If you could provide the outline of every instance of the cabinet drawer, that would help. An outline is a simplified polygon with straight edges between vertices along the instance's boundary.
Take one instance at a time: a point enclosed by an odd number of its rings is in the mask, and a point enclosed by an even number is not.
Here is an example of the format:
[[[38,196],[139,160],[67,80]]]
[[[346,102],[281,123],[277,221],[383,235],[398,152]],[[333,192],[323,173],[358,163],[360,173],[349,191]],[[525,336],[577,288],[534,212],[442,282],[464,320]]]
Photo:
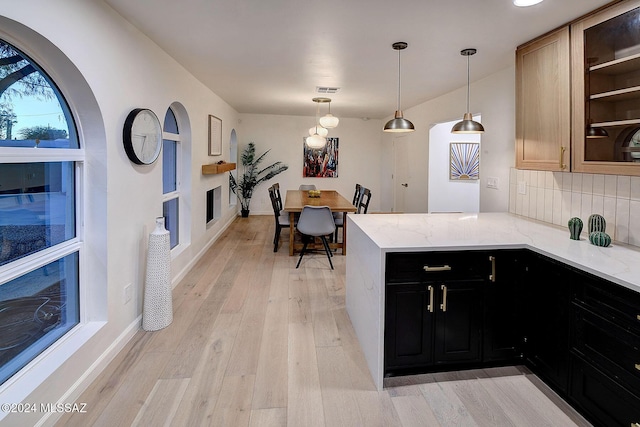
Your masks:
[[[581,274],[579,278],[582,282],[582,286],[578,286],[576,291],[575,300],[592,311],[611,321],[620,327],[628,330],[640,335],[640,293],[631,290],[610,282],[589,275]]]
[[[614,324],[603,318],[581,308],[576,308],[574,312],[575,329],[574,338],[574,348],[604,370],[610,373],[612,378],[640,393],[640,336],[618,327]]]
[[[608,426],[631,426],[635,423],[640,423],[640,397],[619,384],[604,373],[579,357],[574,356],[571,388],[570,395],[572,400],[578,404],[579,408],[595,425]]]
[[[480,251],[458,251],[454,252],[432,252],[410,253],[388,253],[386,260],[386,283],[416,283],[435,280],[458,279],[488,278],[491,273],[491,263],[488,252]]]

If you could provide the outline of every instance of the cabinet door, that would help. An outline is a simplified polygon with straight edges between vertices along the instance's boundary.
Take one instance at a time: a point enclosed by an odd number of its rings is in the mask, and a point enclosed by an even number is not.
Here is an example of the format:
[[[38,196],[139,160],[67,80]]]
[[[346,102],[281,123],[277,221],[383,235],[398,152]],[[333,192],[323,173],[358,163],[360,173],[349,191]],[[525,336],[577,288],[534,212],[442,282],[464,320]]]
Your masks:
[[[436,307],[434,354],[436,364],[465,363],[481,362],[482,311],[483,297],[482,292],[485,281],[479,279],[466,281],[450,281],[442,282],[438,287],[438,295]]]
[[[527,169],[557,171],[569,170],[569,160],[571,114],[569,28],[566,27],[518,48],[516,52],[516,168]]]
[[[523,332],[522,325],[522,306],[521,299],[527,272],[527,263],[526,252],[521,250],[505,250],[493,252],[494,273],[491,280],[485,285],[483,362],[514,361],[521,357],[521,344]]]
[[[533,260],[530,279],[526,285],[524,304],[526,308],[524,312],[525,340],[524,347],[526,360],[534,372],[556,388],[566,394],[568,384],[569,368],[569,334],[571,318],[570,311],[571,271],[558,262],[540,256]]]
[[[606,8],[571,25],[571,38],[573,115],[572,120],[572,167],[573,171],[625,175],[640,175],[640,102],[640,33],[636,24],[640,18],[640,0],[627,0]]]
[[[385,375],[391,372],[396,368],[405,368],[426,366],[432,363],[433,321],[433,303],[435,288],[429,285],[418,285],[398,284],[386,286],[385,341]]]

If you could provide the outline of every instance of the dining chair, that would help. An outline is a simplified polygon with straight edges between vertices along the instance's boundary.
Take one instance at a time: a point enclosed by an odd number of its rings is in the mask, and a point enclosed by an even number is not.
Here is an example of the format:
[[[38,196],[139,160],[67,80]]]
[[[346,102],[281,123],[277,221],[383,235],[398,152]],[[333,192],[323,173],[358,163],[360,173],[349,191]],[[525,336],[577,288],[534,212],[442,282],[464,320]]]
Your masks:
[[[283,205],[280,190],[279,183],[275,183],[269,188],[272,188],[276,197],[275,197],[278,204],[278,207],[281,214],[283,209]]]
[[[296,268],[298,268],[310,241],[315,237],[319,237],[322,242],[332,270],[334,269],[331,258],[332,256],[326,236],[334,234],[335,226],[331,209],[327,206],[316,206],[304,205],[297,224],[297,229],[303,236],[304,243]]]
[[[278,202],[277,193],[280,190],[276,187],[272,186],[268,188],[268,189],[271,202],[274,213],[275,221],[275,231],[273,243],[274,243],[274,252],[277,252],[278,248],[279,240],[280,235],[283,228],[289,228],[290,224],[289,217],[286,212],[282,212],[281,206],[281,202]]]
[[[356,182],[352,203],[356,208],[356,213],[360,213],[360,207],[364,193],[364,191],[362,191],[367,189]],[[336,212],[333,214],[334,218],[334,222],[336,226],[336,229],[334,233],[334,241],[338,242],[339,228],[344,226],[344,214],[341,212]],[[368,207],[368,200],[366,201],[365,214]],[[369,195],[370,198],[370,192],[371,191],[367,190]]]
[[[303,184],[299,186],[299,190],[304,191],[312,190],[316,190],[317,189],[315,185],[313,184]]]
[[[361,190],[361,194],[360,199],[357,206],[356,205],[357,209],[356,213],[361,214],[361,213],[366,214],[368,210],[368,208],[371,196],[371,191],[368,189],[363,187]]]

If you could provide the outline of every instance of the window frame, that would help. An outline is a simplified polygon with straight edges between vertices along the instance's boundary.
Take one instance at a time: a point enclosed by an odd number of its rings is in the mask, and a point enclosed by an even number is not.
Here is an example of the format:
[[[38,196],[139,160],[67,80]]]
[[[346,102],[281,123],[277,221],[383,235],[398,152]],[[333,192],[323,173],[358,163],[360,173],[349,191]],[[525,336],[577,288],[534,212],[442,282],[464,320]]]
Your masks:
[[[178,239],[177,244],[171,250],[172,259],[184,249],[183,239],[182,238],[184,229],[183,225],[183,221],[181,213],[182,209],[181,191],[182,169],[182,151],[181,137],[180,133],[175,133],[164,131],[164,119],[163,122],[163,141],[168,140],[174,142],[176,146],[175,155],[175,177],[176,181],[175,190],[164,194],[164,189],[163,187],[162,202],[163,212],[165,203],[177,198],[178,214]],[[170,110],[176,120],[178,132],[180,131],[180,125],[176,111],[170,106],[165,113],[165,119]],[[164,180],[164,162],[162,172],[162,177]]]

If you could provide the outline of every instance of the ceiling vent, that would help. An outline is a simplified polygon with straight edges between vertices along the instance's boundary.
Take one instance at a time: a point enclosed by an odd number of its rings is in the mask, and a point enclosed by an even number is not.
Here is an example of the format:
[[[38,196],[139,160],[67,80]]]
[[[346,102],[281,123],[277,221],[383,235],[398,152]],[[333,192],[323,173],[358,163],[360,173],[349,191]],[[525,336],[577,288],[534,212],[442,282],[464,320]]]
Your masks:
[[[323,87],[317,86],[316,89],[317,93],[328,94],[334,94],[338,92],[340,88],[336,87]]]

